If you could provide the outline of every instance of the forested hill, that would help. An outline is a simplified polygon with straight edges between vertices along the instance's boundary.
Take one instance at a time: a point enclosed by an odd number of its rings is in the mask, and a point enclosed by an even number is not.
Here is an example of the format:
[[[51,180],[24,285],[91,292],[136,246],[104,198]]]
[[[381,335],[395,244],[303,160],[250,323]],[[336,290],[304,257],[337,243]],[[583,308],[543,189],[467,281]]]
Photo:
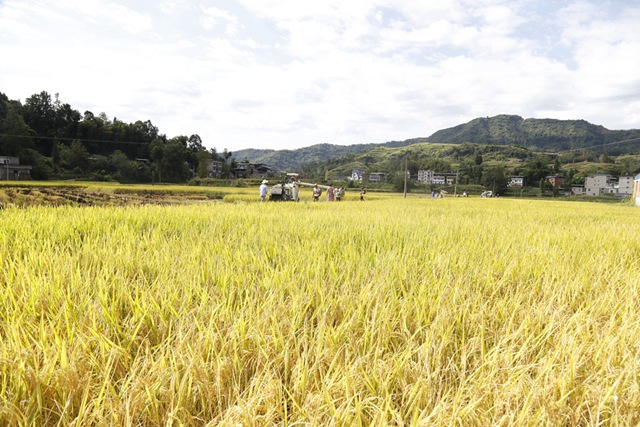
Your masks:
[[[378,147],[399,147],[428,142],[456,144],[469,143],[485,145],[507,145],[518,146],[541,152],[564,152],[577,149],[588,149],[593,152],[616,156],[623,154],[640,152],[640,129],[622,130],[609,130],[602,126],[592,124],[584,120],[530,119],[524,119],[517,115],[497,115],[499,116],[478,118],[451,128],[440,130],[426,138],[418,138],[401,141],[392,141],[380,144],[360,144],[345,146],[326,144],[320,144],[294,150],[268,150],[248,149],[234,152],[233,156],[237,161],[248,160],[252,162],[267,164],[282,170],[295,170],[306,164],[323,162],[327,160],[362,153]]]
[[[315,163],[359,153],[370,150],[376,147],[384,146],[389,147],[400,147],[410,145],[421,142],[426,142],[425,138],[417,138],[404,141],[392,141],[381,144],[357,144],[345,146],[324,143],[302,148],[291,150],[249,149],[234,151],[232,157],[238,161],[247,160],[254,163],[259,163],[266,164],[281,170],[297,170],[303,165],[311,163]]]
[[[596,150],[615,155],[631,152],[637,152],[640,148],[640,130],[636,129],[628,130],[609,130],[602,126],[592,124],[584,120],[530,119],[525,119],[516,115],[500,115],[492,117],[477,118],[467,123],[438,131],[426,139],[430,142],[439,143],[462,143],[467,142],[479,144],[502,145],[516,145],[540,151],[555,152],[586,148]]]
[[[331,158],[342,157],[346,155],[358,153],[373,148],[376,144],[363,144],[344,146],[329,144],[318,144],[312,146],[291,150],[253,149],[238,150],[233,152],[232,156],[236,161],[248,160],[254,163],[259,163],[266,164],[281,170],[293,170],[298,169],[301,165],[309,163],[323,161]]]

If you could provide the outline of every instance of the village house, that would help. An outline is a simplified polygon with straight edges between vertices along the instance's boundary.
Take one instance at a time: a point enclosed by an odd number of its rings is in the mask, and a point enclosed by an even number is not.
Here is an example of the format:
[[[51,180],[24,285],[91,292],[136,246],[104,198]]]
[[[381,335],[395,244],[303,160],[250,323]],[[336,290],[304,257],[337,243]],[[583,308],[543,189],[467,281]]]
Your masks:
[[[431,184],[442,185],[452,185],[456,182],[457,175],[456,173],[440,172],[434,172]]]
[[[573,195],[580,196],[585,195],[585,186],[583,185],[578,184],[574,184],[572,185],[571,186],[571,195]]]
[[[363,181],[365,175],[365,171],[358,169],[353,169],[352,172],[350,179],[352,181]]]
[[[422,184],[446,185],[447,184],[451,185],[455,183],[457,177],[457,173],[449,172],[435,172],[431,170],[419,170],[418,172],[417,181]]]
[[[564,185],[564,178],[561,177],[557,175],[551,175],[553,176],[549,176],[545,177],[546,181],[549,182],[554,189],[558,189]]]
[[[618,177],[608,174],[595,174],[594,176],[586,177],[585,180],[585,194],[589,196],[593,196],[612,195],[620,197],[631,195],[634,190],[634,178],[627,175]]]
[[[383,172],[373,172],[369,174],[369,182],[385,182],[386,178],[386,174]]]
[[[429,184],[432,182],[434,173],[433,171],[428,169],[429,170],[418,170],[418,172],[417,181],[422,184]]]
[[[17,157],[0,156],[0,180],[10,180],[14,181],[23,180],[31,180],[31,174],[32,166],[28,165],[20,165],[19,158]]]
[[[522,176],[510,176],[510,181],[508,185],[510,187],[523,187],[524,185],[524,177]]]
[[[609,192],[608,190],[613,188],[613,176],[609,174],[595,174],[594,176],[590,176],[585,178],[585,194],[589,196],[599,196],[605,194]]]
[[[207,165],[207,177],[212,178],[218,178],[222,177],[223,169],[223,164],[221,161],[215,160],[210,160],[208,164]]]
[[[617,194],[619,195],[623,195],[627,196],[633,194],[634,182],[634,177],[627,175],[618,177],[618,181]]]
[[[264,164],[255,163],[251,163],[247,161],[243,161],[236,164],[232,171],[235,178],[261,178],[276,177],[279,175],[279,171]]]

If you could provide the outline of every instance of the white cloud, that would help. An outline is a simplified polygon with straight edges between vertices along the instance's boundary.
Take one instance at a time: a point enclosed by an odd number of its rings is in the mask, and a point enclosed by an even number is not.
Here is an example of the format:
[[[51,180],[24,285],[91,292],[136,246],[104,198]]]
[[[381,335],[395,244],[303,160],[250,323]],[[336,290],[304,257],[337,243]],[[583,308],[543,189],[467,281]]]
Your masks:
[[[205,29],[214,29],[220,22],[225,27],[225,33],[229,36],[233,36],[237,34],[239,30],[238,18],[233,14],[215,7],[209,7],[203,8],[203,16],[201,19]]]
[[[221,148],[292,148],[322,142],[347,144],[396,140],[424,136],[479,116],[507,113],[530,117],[583,118],[610,128],[638,127],[640,44],[640,7],[626,3],[622,11],[595,1],[538,2],[534,0],[444,0],[421,2],[406,0],[370,0],[307,2],[288,0],[239,0],[226,2],[173,0],[129,2],[122,0],[38,0],[30,2],[7,0],[0,4],[0,58],[0,90],[13,99],[27,97],[42,90],[60,94],[61,100],[80,110],[103,111],[124,121],[150,120],[168,135],[199,133],[206,145]]]

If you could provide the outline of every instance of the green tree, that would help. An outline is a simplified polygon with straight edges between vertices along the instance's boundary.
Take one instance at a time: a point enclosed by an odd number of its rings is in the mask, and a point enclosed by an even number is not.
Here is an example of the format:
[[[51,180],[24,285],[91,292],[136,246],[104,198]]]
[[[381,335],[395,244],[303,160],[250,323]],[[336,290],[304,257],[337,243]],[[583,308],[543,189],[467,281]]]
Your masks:
[[[32,166],[31,175],[32,179],[39,180],[46,180],[50,178],[53,172],[53,166],[50,159],[33,149],[26,149],[21,152],[20,157],[21,163]]]
[[[538,155],[533,158],[527,161],[524,166],[522,174],[525,178],[525,182],[532,183],[539,182],[539,180],[551,174],[551,169],[549,166],[550,162],[548,157],[544,155]]]
[[[212,160],[212,154],[206,150],[202,149],[196,153],[197,163],[196,173],[197,177],[202,178],[206,178],[208,175],[208,168],[209,164]]]
[[[496,165],[487,168],[483,174],[482,183],[485,187],[492,190],[495,195],[501,195],[505,193],[508,187],[508,179],[504,165]]]
[[[539,181],[539,187],[542,195],[544,195],[546,191],[550,186],[550,185],[548,182],[545,178],[541,178]]]
[[[35,148],[32,137],[33,132],[25,122],[14,105],[7,104],[4,118],[0,118],[0,153],[9,156],[20,156],[23,150]]]
[[[4,119],[6,117],[7,111],[8,106],[10,102],[8,98],[4,93],[0,92],[0,120]]]
[[[60,152],[60,164],[67,169],[87,173],[90,167],[90,154],[80,141],[76,139],[68,147],[62,144],[59,146]]]
[[[54,141],[53,146],[51,152],[51,156],[53,165],[57,172],[62,167],[62,153],[67,147],[59,141]]]
[[[392,182],[394,191],[399,192],[404,192],[405,184],[405,176],[404,171],[396,173]],[[407,183],[407,192],[411,192],[412,189],[414,189],[415,184],[410,178],[408,170],[406,181]]]
[[[39,136],[53,136],[55,128],[55,124],[56,114],[54,104],[52,103],[51,96],[45,91],[43,91],[39,94],[35,94],[26,99],[22,114],[27,125],[36,132]]]
[[[206,154],[208,154],[202,143],[200,136],[196,134],[192,134],[186,141],[187,151],[187,161],[191,170],[196,171],[196,175],[199,167],[200,157],[199,153],[203,152]]]
[[[54,124],[55,128],[55,136],[62,138],[76,138],[79,124],[82,117],[78,111],[74,109],[68,104],[59,104],[58,102],[55,112]]]
[[[186,143],[187,137],[177,137],[165,142],[158,139],[152,144],[151,151],[151,157],[154,164],[153,167],[159,182],[183,182],[190,178],[192,175],[187,162],[188,153]]]
[[[115,178],[120,181],[138,181],[138,163],[130,159],[126,154],[119,150],[115,150],[108,158],[110,168],[115,174]]]

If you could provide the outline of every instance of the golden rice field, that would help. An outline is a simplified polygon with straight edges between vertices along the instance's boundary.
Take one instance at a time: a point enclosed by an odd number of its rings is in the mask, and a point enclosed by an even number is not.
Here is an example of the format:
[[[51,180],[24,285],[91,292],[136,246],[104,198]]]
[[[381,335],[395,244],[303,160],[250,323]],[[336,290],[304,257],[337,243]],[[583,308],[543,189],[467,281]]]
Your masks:
[[[374,197],[361,204],[355,197],[340,203],[216,203],[182,206],[13,208],[0,210],[0,425],[227,426],[513,426],[557,426],[638,425],[640,416],[640,210],[628,206],[529,200]]]

